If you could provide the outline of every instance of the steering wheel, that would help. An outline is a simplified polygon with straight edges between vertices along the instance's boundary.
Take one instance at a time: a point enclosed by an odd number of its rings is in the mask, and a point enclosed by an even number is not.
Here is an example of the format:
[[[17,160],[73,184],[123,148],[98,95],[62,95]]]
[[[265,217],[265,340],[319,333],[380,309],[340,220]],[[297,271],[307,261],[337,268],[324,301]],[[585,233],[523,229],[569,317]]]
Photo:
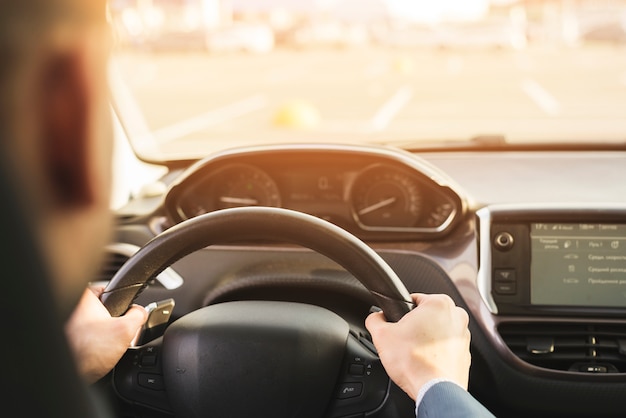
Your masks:
[[[207,306],[182,317],[168,327],[163,337],[150,346],[150,362],[143,362],[143,353],[135,353],[116,367],[117,379],[125,387],[117,389],[140,402],[162,404],[164,397],[177,417],[217,416],[328,417],[369,412],[380,406],[389,391],[389,380],[372,346],[351,332],[346,321],[331,311],[316,306],[287,302],[237,301]],[[359,239],[336,225],[307,214],[281,208],[247,207],[220,210],[186,220],[156,236],[127,261],[108,284],[100,298],[113,316],[122,315],[151,279],[182,257],[210,245],[259,240],[287,242],[309,248],[337,262],[363,284],[371,293],[388,320],[397,321],[414,307],[408,291],[395,273],[377,253]],[[156,352],[158,361],[152,361]]]

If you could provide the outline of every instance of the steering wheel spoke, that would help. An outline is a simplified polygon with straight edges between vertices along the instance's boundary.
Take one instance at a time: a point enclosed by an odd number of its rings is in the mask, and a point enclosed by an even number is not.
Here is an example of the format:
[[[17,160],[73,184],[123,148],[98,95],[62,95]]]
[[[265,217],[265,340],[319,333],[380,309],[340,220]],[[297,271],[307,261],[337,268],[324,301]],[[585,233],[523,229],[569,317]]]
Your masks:
[[[113,372],[113,383],[118,394],[125,400],[132,403],[148,406],[160,410],[171,412],[172,408],[165,390],[165,382],[163,374],[162,336],[144,345],[128,349],[116,366]]]
[[[367,348],[354,335],[350,334],[346,346],[346,350],[339,378],[327,416],[332,417],[341,417],[362,414],[374,410],[382,404],[388,393],[390,381],[376,353]]]

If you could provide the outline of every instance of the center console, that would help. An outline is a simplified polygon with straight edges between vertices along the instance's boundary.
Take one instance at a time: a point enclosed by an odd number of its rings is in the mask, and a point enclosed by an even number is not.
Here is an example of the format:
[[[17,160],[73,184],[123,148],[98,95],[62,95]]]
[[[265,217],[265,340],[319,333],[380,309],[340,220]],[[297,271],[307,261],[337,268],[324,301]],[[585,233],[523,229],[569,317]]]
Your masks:
[[[482,296],[493,313],[535,315],[595,315],[624,317],[626,313],[626,211],[615,208],[595,209],[535,207],[513,207],[504,206],[481,209],[478,213],[480,225],[480,271],[479,284]]]
[[[478,210],[480,259],[478,286],[483,300],[492,314],[498,337],[509,350],[504,356],[512,354],[523,361],[526,372],[535,373],[539,370],[568,374],[573,379],[579,379],[580,375],[622,379],[626,372],[626,260],[626,208],[609,206],[600,208],[532,206],[493,206]]]

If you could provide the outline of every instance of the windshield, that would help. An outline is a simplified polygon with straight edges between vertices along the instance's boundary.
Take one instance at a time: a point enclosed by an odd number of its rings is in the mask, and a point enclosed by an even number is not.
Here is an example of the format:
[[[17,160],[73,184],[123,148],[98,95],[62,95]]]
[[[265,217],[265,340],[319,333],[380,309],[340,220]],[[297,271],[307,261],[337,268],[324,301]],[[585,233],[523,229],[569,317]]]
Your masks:
[[[447,144],[487,136],[508,143],[623,143],[626,136],[626,1],[564,0],[555,1],[473,0],[110,0],[109,9],[115,40],[111,75],[114,104],[135,148],[143,157],[154,161],[196,158],[226,147],[291,142],[359,142],[417,147],[421,144]]]

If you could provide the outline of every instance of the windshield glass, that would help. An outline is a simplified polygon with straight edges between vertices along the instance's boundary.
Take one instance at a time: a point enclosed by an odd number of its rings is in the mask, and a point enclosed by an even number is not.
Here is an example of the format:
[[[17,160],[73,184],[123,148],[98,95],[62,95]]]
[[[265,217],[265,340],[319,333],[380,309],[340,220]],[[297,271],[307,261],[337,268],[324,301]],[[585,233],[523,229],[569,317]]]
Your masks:
[[[111,75],[114,104],[136,150],[146,159],[157,160],[196,158],[226,147],[287,142],[362,142],[415,147],[424,144],[470,141],[474,137],[493,136],[509,143],[596,143],[625,142],[626,127],[626,0],[547,0],[543,1],[485,0],[110,0],[109,9],[115,40]]]

